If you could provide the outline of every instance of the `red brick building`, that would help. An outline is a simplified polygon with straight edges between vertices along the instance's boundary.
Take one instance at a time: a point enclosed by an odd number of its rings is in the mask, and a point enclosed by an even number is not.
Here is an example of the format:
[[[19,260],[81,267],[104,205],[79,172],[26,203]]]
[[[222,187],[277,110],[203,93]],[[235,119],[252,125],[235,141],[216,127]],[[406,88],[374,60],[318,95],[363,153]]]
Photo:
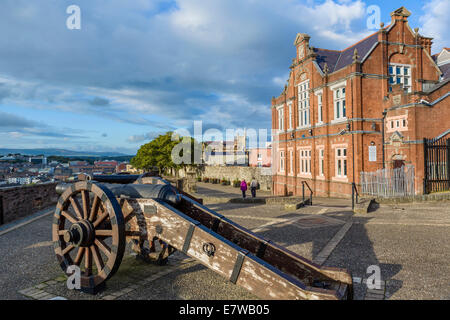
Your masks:
[[[273,189],[276,195],[301,194],[301,181],[306,181],[313,190],[315,195],[328,196],[350,196],[353,182],[360,185],[360,172],[372,172],[382,168],[391,168],[403,165],[413,165],[415,172],[415,193],[423,193],[424,159],[423,138],[434,138],[450,132],[449,64],[444,62],[447,53],[431,56],[432,39],[419,34],[418,29],[412,30],[408,23],[409,11],[403,7],[391,13],[392,20],[389,26],[380,25],[380,30],[342,51],[315,48],[310,45],[310,36],[299,33],[295,39],[296,55],[291,66],[288,82],[280,96],[272,99],[272,116],[274,164]]]
[[[118,162],[116,161],[95,161],[93,171],[98,173],[109,174],[115,173]]]

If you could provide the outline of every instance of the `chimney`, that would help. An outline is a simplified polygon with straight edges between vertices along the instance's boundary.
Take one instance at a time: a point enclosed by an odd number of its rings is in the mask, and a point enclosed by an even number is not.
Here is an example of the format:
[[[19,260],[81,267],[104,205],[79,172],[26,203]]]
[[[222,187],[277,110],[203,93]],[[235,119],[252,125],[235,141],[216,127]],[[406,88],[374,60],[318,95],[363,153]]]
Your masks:
[[[432,38],[427,37],[419,36],[420,45],[427,51],[430,56],[431,56],[431,52]]]

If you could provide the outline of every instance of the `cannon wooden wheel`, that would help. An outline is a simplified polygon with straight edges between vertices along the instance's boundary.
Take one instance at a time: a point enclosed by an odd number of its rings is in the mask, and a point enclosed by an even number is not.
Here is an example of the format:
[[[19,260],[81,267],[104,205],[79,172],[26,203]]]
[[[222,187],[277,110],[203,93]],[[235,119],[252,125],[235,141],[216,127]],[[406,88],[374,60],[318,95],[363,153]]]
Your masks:
[[[125,249],[125,233],[124,220],[121,208],[111,191],[104,186],[87,181],[82,181],[74,184],[63,193],[59,199],[57,204],[53,222],[52,233],[55,253],[62,269],[66,273],[69,266],[76,265],[80,267],[81,273],[81,290],[89,292],[95,292],[104,285],[105,281],[111,277],[118,269],[122,260]]]

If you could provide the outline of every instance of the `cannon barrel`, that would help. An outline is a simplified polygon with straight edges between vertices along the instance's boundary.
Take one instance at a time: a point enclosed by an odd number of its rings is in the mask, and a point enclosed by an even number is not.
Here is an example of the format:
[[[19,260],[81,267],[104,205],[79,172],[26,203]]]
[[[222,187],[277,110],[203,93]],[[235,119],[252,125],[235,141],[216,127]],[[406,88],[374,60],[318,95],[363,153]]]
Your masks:
[[[170,202],[176,204],[181,201],[181,197],[171,185],[155,184],[115,184],[101,183],[101,185],[109,189],[113,193],[115,197],[119,198],[121,197],[138,198],[157,199]],[[65,183],[61,183],[56,186],[56,193],[62,194],[69,188],[71,188],[71,184]]]
[[[129,184],[134,183],[138,178],[142,176],[142,175],[128,175],[123,174],[125,175],[93,175],[91,178],[92,180],[97,181],[103,183],[112,183]]]
[[[84,181],[86,180],[90,180],[103,183],[113,183],[124,184],[139,183],[140,179],[147,177],[151,177],[155,178],[159,176],[150,173],[140,174],[123,174],[101,175],[92,175],[83,173],[78,175],[78,180]]]

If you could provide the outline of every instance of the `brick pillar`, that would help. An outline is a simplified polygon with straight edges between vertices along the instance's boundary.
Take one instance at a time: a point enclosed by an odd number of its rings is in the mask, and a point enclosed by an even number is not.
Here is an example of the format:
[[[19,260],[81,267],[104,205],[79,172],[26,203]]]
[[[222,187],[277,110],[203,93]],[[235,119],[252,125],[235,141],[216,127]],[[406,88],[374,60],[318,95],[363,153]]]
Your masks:
[[[387,95],[389,85],[388,64],[388,58],[389,60],[388,53],[387,36],[385,28],[381,27],[379,32],[378,35],[378,40],[380,43],[381,52],[380,71],[379,71],[382,76],[387,78],[382,80],[382,84],[381,88],[382,92],[381,96],[383,97]]]

